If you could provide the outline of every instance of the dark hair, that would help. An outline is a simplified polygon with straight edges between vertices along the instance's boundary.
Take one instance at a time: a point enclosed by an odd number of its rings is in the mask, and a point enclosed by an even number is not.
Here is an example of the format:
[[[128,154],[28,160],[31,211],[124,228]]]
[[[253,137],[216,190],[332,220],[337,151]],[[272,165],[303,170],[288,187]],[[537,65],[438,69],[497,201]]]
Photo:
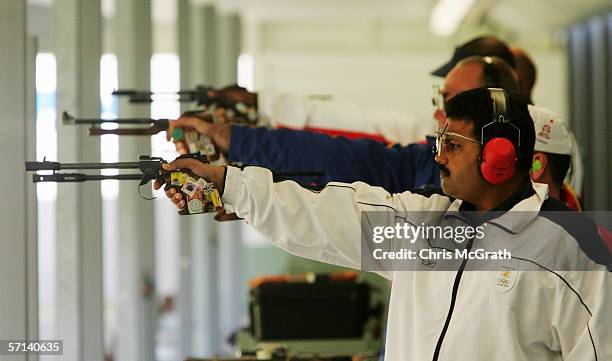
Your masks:
[[[452,58],[446,63],[430,73],[436,76],[445,77],[458,62],[471,56],[495,56],[499,57],[508,63],[513,68],[515,68],[515,61],[512,53],[506,43],[493,36],[479,36],[455,48]]]
[[[446,114],[448,118],[470,121],[474,123],[473,134],[476,139],[481,139],[481,128],[493,121],[493,101],[490,92],[487,88],[477,88],[460,93],[451,99],[450,99],[446,107]],[[518,146],[517,154],[518,158],[517,169],[527,171],[531,168],[535,139],[535,133],[534,124],[527,107],[527,102],[524,97],[520,94],[512,92],[506,92],[506,114],[505,118],[510,120],[513,125],[519,128],[520,132],[520,146]],[[510,140],[516,145],[515,134],[502,130],[500,135],[507,135]]]
[[[563,185],[564,180],[569,169],[571,161],[571,156],[569,155],[561,154],[545,153],[547,157],[547,167],[549,167],[551,176],[554,183],[559,185]]]
[[[511,66],[505,61],[497,57],[483,57],[482,60],[483,68],[482,72],[483,82],[483,86],[489,88],[501,88],[510,92],[521,93],[520,82],[517,74]]]
[[[531,97],[531,94],[536,81],[537,75],[537,70],[535,65],[533,61],[527,53],[523,49],[516,47],[511,47],[510,49],[513,54],[516,65],[516,71],[519,78],[519,82],[521,86],[521,93],[526,96],[530,104],[533,104]]]

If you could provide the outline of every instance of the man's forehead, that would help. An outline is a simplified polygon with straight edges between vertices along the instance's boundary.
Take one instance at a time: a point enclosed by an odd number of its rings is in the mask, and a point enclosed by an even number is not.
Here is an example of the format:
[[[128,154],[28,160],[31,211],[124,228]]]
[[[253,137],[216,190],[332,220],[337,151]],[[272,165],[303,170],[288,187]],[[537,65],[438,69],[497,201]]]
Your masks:
[[[473,134],[474,124],[473,122],[464,120],[465,119],[461,119],[447,118],[447,124],[446,131],[449,132],[455,133],[469,137]]]
[[[476,64],[469,63],[467,64],[460,64],[452,69],[444,80],[444,91],[451,93],[458,93],[480,87],[482,84],[482,68]]]

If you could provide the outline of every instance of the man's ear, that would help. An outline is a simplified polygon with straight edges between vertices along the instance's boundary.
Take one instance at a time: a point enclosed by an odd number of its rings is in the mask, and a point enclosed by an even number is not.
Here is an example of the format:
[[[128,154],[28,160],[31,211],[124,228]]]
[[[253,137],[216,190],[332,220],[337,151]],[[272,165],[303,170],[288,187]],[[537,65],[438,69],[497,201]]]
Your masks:
[[[532,167],[530,172],[532,180],[536,182],[542,179],[543,176],[546,171],[547,165],[547,158],[545,154],[540,152],[536,152],[533,156],[533,160]]]
[[[441,129],[445,127],[444,126],[447,120],[446,116],[444,111],[440,109],[436,109],[433,114],[434,119],[436,122],[437,129]]]

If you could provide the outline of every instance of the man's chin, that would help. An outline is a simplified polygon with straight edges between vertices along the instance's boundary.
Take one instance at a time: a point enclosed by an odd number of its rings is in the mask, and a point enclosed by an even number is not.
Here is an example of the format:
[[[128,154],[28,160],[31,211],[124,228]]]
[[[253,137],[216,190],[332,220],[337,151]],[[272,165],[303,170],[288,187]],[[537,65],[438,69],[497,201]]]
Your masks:
[[[450,180],[449,176],[441,176],[441,186],[442,190],[446,195],[455,197],[454,196],[455,186],[454,188],[451,180]]]

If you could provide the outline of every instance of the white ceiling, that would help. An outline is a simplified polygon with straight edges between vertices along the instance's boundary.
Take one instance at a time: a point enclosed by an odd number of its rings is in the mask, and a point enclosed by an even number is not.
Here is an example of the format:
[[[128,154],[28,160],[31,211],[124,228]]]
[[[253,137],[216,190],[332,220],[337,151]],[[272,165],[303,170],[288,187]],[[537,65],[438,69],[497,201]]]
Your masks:
[[[473,36],[474,32],[492,31],[501,33],[521,43],[544,44],[559,41],[559,30],[595,14],[605,14],[612,11],[612,1],[608,0],[477,0],[474,8],[463,23],[458,34],[454,35],[454,41]],[[430,37],[428,20],[436,0],[215,0],[192,0],[192,2],[213,2],[222,9],[236,10],[242,13],[246,19],[254,21],[275,22],[338,19],[343,20],[352,19],[359,20],[396,21],[400,20],[414,25],[415,31],[423,32],[423,36]]]
[[[516,27],[515,23],[522,26],[527,30],[555,30],[566,26],[595,14],[603,14],[612,11],[612,1],[608,0],[541,0],[537,1],[529,0],[503,0],[491,8],[491,16],[498,22],[509,28]]]
[[[432,7],[436,4],[436,0],[190,0],[194,4],[214,4],[223,11],[238,11],[248,19],[254,21],[290,21],[343,19],[404,21],[414,24],[416,28],[426,29]],[[612,1],[608,0],[477,0],[477,4],[462,26],[461,31],[487,26],[506,33],[518,39],[530,40],[534,37],[550,36],[568,25],[594,14],[604,14],[612,10]],[[162,25],[175,23],[176,19],[176,0],[151,0],[154,22]],[[115,2],[120,0],[101,0],[104,16],[113,16]],[[28,0],[28,3],[43,6],[51,6],[54,0]]]
[[[54,0],[27,0],[27,3],[31,5],[40,6],[45,6],[47,7],[52,5],[53,1]]]

